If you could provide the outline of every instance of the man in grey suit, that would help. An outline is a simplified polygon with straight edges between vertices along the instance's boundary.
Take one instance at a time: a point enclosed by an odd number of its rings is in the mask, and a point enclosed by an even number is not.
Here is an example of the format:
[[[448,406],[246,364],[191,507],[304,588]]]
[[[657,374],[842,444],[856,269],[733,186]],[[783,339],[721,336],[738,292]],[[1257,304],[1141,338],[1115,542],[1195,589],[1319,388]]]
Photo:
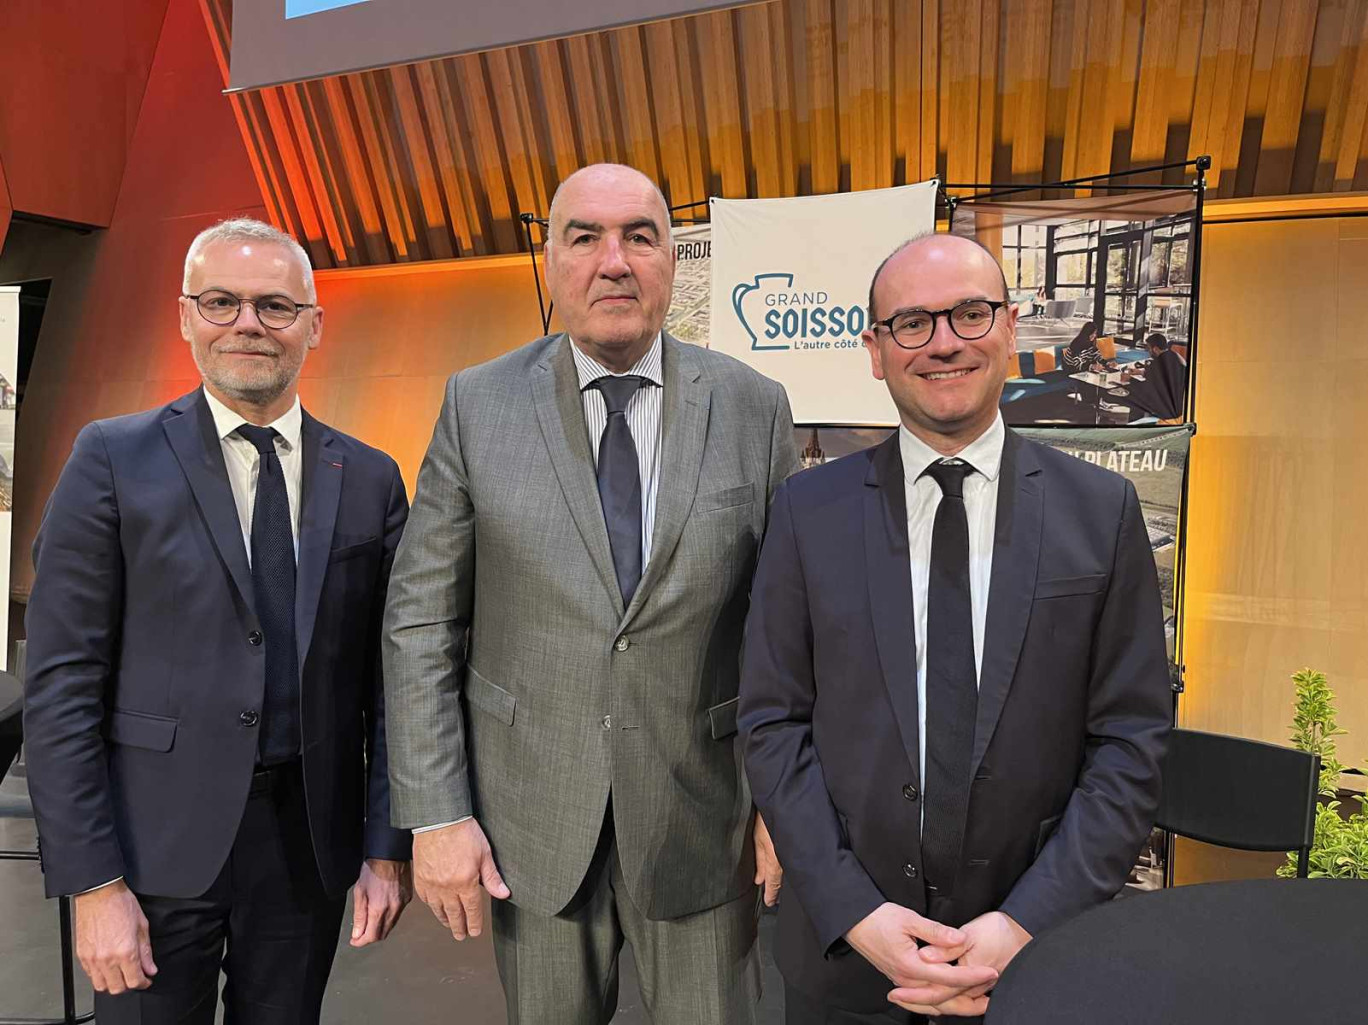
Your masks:
[[[481,888],[491,895],[496,956],[513,1025],[607,1023],[616,1007],[618,951],[628,942],[639,965],[644,1004],[656,1025],[737,1025],[754,1021],[759,985],[756,882],[773,901],[781,874],[763,824],[754,814],[735,741],[739,650],[750,584],[772,492],[797,466],[790,409],[782,387],[721,354],[680,343],[662,332],[676,266],[666,205],[654,183],[629,167],[595,164],[567,178],[553,199],[546,252],[546,277],[565,331],[453,376],[418,481],[416,497],[391,578],[384,638],[393,821],[414,831],[416,890],[458,940],[482,931]]]

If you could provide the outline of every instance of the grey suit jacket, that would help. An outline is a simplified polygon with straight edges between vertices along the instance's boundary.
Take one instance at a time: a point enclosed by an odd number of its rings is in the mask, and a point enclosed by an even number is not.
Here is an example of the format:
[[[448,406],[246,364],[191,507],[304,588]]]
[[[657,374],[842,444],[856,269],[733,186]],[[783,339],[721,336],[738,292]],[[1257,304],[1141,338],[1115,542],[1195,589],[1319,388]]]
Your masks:
[[[418,480],[416,496],[390,581],[384,648],[393,823],[409,828],[475,815],[489,837],[497,862],[517,906],[552,915],[570,902],[591,861],[611,792],[618,854],[633,901],[654,920],[683,916],[735,898],[752,882],[754,856],[747,839],[752,807],[735,741],[740,642],[771,493],[798,466],[790,410],[783,387],[726,356],[664,337],[661,471],[650,560],[630,605],[625,610],[617,587],[569,339],[557,334],[453,376]]]

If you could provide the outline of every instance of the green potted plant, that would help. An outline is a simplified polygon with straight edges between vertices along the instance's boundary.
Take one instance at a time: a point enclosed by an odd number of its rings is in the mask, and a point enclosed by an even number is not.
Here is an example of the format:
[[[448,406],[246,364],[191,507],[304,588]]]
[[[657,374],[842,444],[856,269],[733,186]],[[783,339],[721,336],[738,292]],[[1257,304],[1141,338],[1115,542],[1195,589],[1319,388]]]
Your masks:
[[[1337,756],[1335,738],[1347,734],[1337,724],[1334,696],[1324,674],[1307,668],[1293,675],[1296,699],[1291,739],[1298,749],[1318,754],[1321,760],[1319,792],[1322,799],[1317,808],[1313,841],[1309,861],[1311,877],[1368,879],[1368,810],[1363,796],[1355,796],[1360,808],[1347,816],[1341,815],[1338,794],[1340,775],[1344,768]],[[1297,852],[1289,852],[1287,862],[1277,870],[1278,877],[1296,877]]]

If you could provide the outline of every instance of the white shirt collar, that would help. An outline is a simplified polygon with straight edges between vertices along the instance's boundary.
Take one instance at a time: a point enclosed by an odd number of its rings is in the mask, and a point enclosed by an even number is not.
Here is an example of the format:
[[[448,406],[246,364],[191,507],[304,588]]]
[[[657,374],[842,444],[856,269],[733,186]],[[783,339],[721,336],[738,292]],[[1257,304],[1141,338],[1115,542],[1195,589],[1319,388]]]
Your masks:
[[[996,480],[1001,468],[1002,453],[1005,441],[1005,427],[1000,412],[984,432],[954,457],[967,463],[989,481]],[[933,449],[904,426],[899,427],[899,441],[906,482],[913,483],[934,463],[946,458]]]
[[[229,408],[212,394],[208,388],[203,388],[204,395],[214,420],[218,437],[222,440],[234,434],[238,427],[249,422],[247,419]],[[288,410],[273,422],[265,426],[275,429],[283,442],[291,449],[299,446],[302,429],[302,408],[298,395]]]
[[[573,354],[581,392],[599,378],[607,376],[619,376],[589,356],[571,339],[567,337]],[[663,387],[662,361],[662,333],[658,333],[650,348],[637,363],[626,373],[643,377],[657,385]]]

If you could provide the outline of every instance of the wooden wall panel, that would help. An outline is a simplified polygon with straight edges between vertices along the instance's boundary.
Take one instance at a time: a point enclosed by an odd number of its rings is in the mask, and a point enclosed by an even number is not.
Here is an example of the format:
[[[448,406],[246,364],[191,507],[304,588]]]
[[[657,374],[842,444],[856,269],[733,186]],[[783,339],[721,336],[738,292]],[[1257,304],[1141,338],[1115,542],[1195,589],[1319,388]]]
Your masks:
[[[546,215],[556,183],[577,167],[603,159],[633,163],[655,179],[675,205],[721,196],[776,196],[874,188],[940,177],[954,181],[1033,181],[1107,173],[1210,154],[1212,198],[1368,189],[1368,0],[771,0],[700,15],[261,91],[232,100],[271,217],[303,238],[320,267],[341,267],[514,252],[526,245],[518,214]],[[200,0],[217,49],[225,53],[231,33],[231,0]]]
[[[1368,368],[1362,342],[1368,310],[1368,218],[1315,219],[1208,225],[1204,234],[1197,418],[1202,427],[1194,440],[1189,528],[1185,643],[1188,687],[1180,706],[1180,722],[1186,726],[1284,743],[1288,734],[1294,695],[1289,675],[1307,665],[1326,672],[1339,699],[1341,722],[1351,733],[1339,750],[1346,763],[1368,764],[1368,547],[1362,542],[1361,511],[1368,503],[1368,406],[1361,395]]]

